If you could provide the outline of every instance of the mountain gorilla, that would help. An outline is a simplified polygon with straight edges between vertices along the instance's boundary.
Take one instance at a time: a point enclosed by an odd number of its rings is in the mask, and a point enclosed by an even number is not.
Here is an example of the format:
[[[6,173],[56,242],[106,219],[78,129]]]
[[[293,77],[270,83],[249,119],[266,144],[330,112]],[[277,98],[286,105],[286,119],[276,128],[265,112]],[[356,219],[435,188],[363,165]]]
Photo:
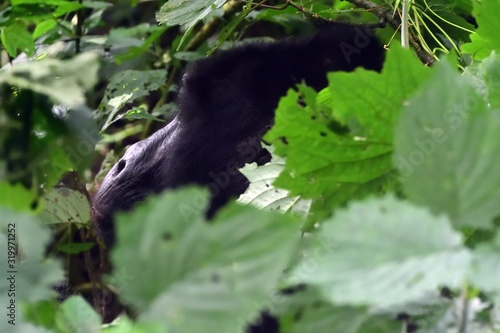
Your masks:
[[[230,199],[242,194],[250,183],[237,169],[247,163],[257,162],[262,165],[270,160],[270,154],[260,146],[262,135],[273,125],[274,112],[280,98],[291,88],[303,81],[317,90],[327,87],[326,73],[332,71],[353,71],[357,66],[380,72],[384,58],[384,49],[376,38],[371,26],[332,23],[320,27],[316,33],[309,37],[292,38],[270,43],[254,43],[234,48],[196,62],[189,68],[183,77],[179,97],[179,112],[169,124],[146,139],[131,146],[105,177],[93,201],[93,218],[98,233],[109,247],[114,241],[113,213],[130,209],[149,194],[189,184],[197,184],[209,187],[211,200],[205,215],[209,218]],[[250,326],[250,331],[258,332],[259,328]]]

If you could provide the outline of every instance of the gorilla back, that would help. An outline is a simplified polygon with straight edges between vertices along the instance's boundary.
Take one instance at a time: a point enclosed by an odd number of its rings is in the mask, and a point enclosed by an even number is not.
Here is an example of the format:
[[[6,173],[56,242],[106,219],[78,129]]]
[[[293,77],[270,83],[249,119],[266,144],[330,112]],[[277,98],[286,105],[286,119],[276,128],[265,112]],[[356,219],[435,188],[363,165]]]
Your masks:
[[[208,219],[231,198],[243,193],[248,185],[248,180],[237,170],[246,163],[264,163],[270,160],[269,153],[260,146],[261,137],[273,123],[274,111],[281,96],[285,95],[288,89],[303,81],[317,90],[324,88],[327,84],[326,73],[330,71],[351,71],[358,67],[380,71],[384,60],[384,50],[369,26],[334,23],[322,27],[312,36],[301,38],[291,38],[271,43],[255,43],[235,48],[196,62],[184,74],[179,96],[179,112],[173,121],[150,137],[131,146],[106,176],[93,201],[93,216],[98,232],[107,245],[111,245],[114,240],[112,216],[115,212],[127,210],[150,194],[192,183],[207,186],[211,194],[210,205],[206,213]]]

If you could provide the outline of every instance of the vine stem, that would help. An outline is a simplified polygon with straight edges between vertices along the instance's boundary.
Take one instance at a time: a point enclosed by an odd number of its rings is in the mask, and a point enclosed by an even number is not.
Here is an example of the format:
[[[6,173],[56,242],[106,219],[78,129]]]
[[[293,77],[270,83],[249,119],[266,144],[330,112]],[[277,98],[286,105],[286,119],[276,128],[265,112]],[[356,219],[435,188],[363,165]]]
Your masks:
[[[371,12],[383,21],[390,25],[394,30],[398,31],[402,22],[396,17],[394,17],[393,12],[391,8],[382,6],[374,3],[368,0],[346,0],[349,2],[356,6],[356,7],[365,9]],[[421,61],[423,63],[426,65],[431,65],[435,62],[435,58],[423,48],[420,41],[417,36],[416,36],[410,32],[408,33],[409,41],[409,46],[414,50]]]
[[[408,29],[409,25],[408,14],[409,16],[409,0],[403,0],[402,3],[402,12],[401,33],[401,42],[403,47],[405,48],[409,48],[409,33]]]

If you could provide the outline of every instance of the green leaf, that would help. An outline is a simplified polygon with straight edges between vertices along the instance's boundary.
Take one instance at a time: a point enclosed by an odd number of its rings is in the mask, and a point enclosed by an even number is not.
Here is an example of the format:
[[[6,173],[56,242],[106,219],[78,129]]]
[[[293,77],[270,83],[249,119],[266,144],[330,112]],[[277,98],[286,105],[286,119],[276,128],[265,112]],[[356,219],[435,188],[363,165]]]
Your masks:
[[[6,85],[1,85],[2,91],[7,92],[5,101],[0,107],[0,112],[4,120],[0,132],[0,178],[13,183],[19,182],[29,189],[37,200],[41,190],[41,184],[47,191],[57,183],[62,174],[71,170],[83,171],[88,165],[94,154],[94,146],[99,137],[89,110],[81,107],[70,110],[60,105],[53,105],[47,97],[26,89],[13,89]],[[15,198],[22,193],[14,190],[15,196],[9,196],[5,198],[5,202],[16,201],[22,197]],[[33,200],[27,200],[20,204],[36,206],[37,202]]]
[[[309,250],[291,275],[291,282],[311,284],[319,287],[324,298],[337,305],[366,305],[387,306],[417,299],[427,292],[434,291],[439,287],[445,285],[451,288],[459,287],[465,282],[465,275],[469,268],[470,254],[462,245],[461,236],[452,229],[446,216],[434,217],[425,210],[397,200],[391,196],[381,199],[372,199],[357,203],[337,212],[334,217],[322,224],[316,245]]]
[[[0,323],[0,328],[1,332],[16,333],[54,333],[54,330],[45,329],[38,326],[33,325],[24,321],[21,314],[19,312],[17,315],[17,319],[10,324],[8,317]]]
[[[303,332],[326,333],[338,332],[347,333],[357,333],[364,321],[372,319],[365,307],[334,306],[322,299],[320,294],[317,289],[309,285],[294,292],[283,295],[276,295],[277,301],[273,302],[277,307],[276,311],[279,315],[280,319],[280,332],[302,333]]]
[[[323,303],[317,302],[315,307],[312,306],[301,310],[300,320],[293,325],[288,332],[295,333],[313,332],[318,333],[329,333],[333,332],[352,333],[357,333],[360,328],[362,323],[369,318],[369,317],[365,310],[351,307],[336,307],[324,302]]]
[[[481,60],[487,57],[491,53],[491,49],[487,46],[487,41],[482,38],[481,36],[476,33],[470,35],[471,42],[469,43],[463,44],[460,48],[463,53],[470,54],[472,55],[473,59],[477,60]]]
[[[127,60],[137,58],[150,50],[152,45],[168,30],[168,27],[151,26],[150,24],[140,24],[140,25],[128,28],[120,28],[112,30],[107,38],[106,43],[111,45],[111,49],[119,49],[125,51],[125,53],[117,54],[115,60],[117,64],[119,64]]]
[[[85,91],[94,86],[97,80],[97,71],[99,66],[97,54],[92,53],[83,53],[69,60],[46,59],[19,64],[0,72],[0,83],[8,83],[15,86],[32,90],[50,96],[65,106],[72,107],[84,104],[85,100]]]
[[[469,278],[472,284],[481,289],[482,291],[490,293],[490,296],[496,296],[500,295],[500,285],[496,277],[500,276],[500,232],[498,232],[493,242],[486,243],[479,246],[473,250],[473,263]]]
[[[149,70],[145,71],[131,70],[126,70],[116,74],[111,78],[110,82],[106,88],[105,94],[100,104],[100,107],[104,114],[108,114],[107,120],[103,126],[102,130],[106,129],[111,124],[118,119],[117,114],[126,104],[132,102],[141,97],[149,95],[151,91],[157,90],[165,84],[167,73],[163,70]]]
[[[32,209],[32,204],[37,198],[36,193],[30,191],[20,184],[11,184],[7,182],[0,182],[0,206],[8,208],[13,210],[20,211],[30,212]]]
[[[247,0],[247,3],[243,7],[239,14],[235,17],[227,24],[223,28],[219,34],[217,39],[210,50],[209,49],[208,54],[212,53],[220,47],[224,41],[225,41],[229,38],[231,34],[233,34],[238,25],[254,10],[253,5],[252,7],[253,0]]]
[[[164,23],[171,26],[174,25],[184,25],[186,30],[177,48],[179,50],[180,47],[184,42],[191,31],[192,31],[196,24],[212,13],[217,9],[223,6],[228,0],[199,0],[195,1],[175,0],[171,0],[164,4],[156,15],[156,19],[160,24]]]
[[[40,216],[45,224],[74,223],[84,225],[90,223],[90,204],[88,199],[85,194],[65,186],[57,186],[44,196],[45,207]]]
[[[285,160],[279,156],[273,155],[271,161],[265,165],[259,166],[255,163],[245,165],[245,167],[240,170],[247,179],[249,180],[250,184],[246,191],[239,197],[238,202],[245,204],[251,204],[260,209],[267,209],[271,211],[278,211],[283,213],[290,212],[298,216],[307,216],[311,205],[311,200],[302,199],[300,196],[290,197],[288,191],[282,189],[273,187],[272,184],[279,175],[285,166]]]
[[[54,11],[53,14],[55,17],[59,17],[68,13],[74,12],[84,7],[83,5],[77,2],[69,1],[64,1],[58,0],[57,3],[57,7]]]
[[[57,331],[62,333],[67,332],[74,332],[76,331],[90,333],[96,333],[100,332],[101,321],[98,315],[82,296],[72,296],[63,302],[56,315],[55,320]]]
[[[136,26],[124,28],[125,27],[116,28],[111,30],[106,40],[106,44],[110,45],[114,49],[127,49],[133,47],[139,47],[143,45],[145,37],[158,31],[162,31],[166,30],[157,26],[152,26],[146,23],[144,23]]]
[[[213,10],[221,7],[228,0],[199,0],[195,1],[175,0],[170,0],[162,6],[160,10],[156,15],[156,19],[160,24],[164,23],[170,25],[187,25],[192,26],[207,16]]]
[[[2,27],[0,35],[1,40],[3,45],[10,56],[14,58],[18,55],[17,49],[26,53],[28,57],[32,56],[35,52],[34,41],[32,37],[25,24],[19,21],[12,24]]]
[[[37,24],[33,33],[33,38],[36,39],[40,37],[56,26],[57,26],[57,21],[53,19],[51,19],[44,21],[40,22]]]
[[[110,324],[103,328],[101,332],[108,333],[163,333],[167,332],[165,327],[166,326],[160,323],[140,323],[134,322],[126,317],[119,317]]]
[[[123,118],[129,120],[143,119],[147,120],[151,120],[155,121],[164,122],[165,120],[156,117],[150,114],[142,107],[137,107],[130,110],[123,114]]]
[[[488,92],[487,96],[490,107],[496,109],[500,109],[500,95],[499,91],[500,83],[500,55],[492,53],[492,54],[481,62],[478,66],[479,74],[483,80]]]
[[[242,330],[246,323],[254,318],[275,288],[280,277],[294,255],[298,239],[298,227],[289,216],[257,211],[253,208],[233,205],[220,212],[214,224],[207,224],[201,216],[206,202],[203,192],[188,189],[177,192],[171,192],[147,201],[131,214],[118,216],[117,230],[118,240],[111,259],[115,270],[112,283],[124,285],[121,297],[140,311],[142,321],[161,321],[174,331],[218,333],[230,330]],[[148,276],[148,283],[144,284],[144,276]]]
[[[478,26],[476,32],[481,38],[484,42],[485,40],[491,50],[494,50],[498,53],[500,53],[500,22],[498,19],[497,13],[500,11],[500,3],[496,0],[483,0],[479,2],[477,1],[474,2],[474,11]]]
[[[12,286],[14,280],[14,297],[18,306],[24,302],[35,302],[48,299],[57,295],[53,289],[54,284],[65,279],[59,263],[51,259],[45,259],[44,254],[51,234],[49,230],[43,228],[39,220],[35,217],[13,212],[4,208],[0,208],[0,246],[4,249],[4,255],[0,257],[0,264],[7,276],[0,280],[0,292],[4,295],[0,300],[2,308],[6,308],[5,302],[9,302],[7,295]]]
[[[76,254],[84,252],[89,250],[94,247],[97,243],[87,242],[85,243],[73,243],[59,244],[57,247],[58,250],[64,253],[71,254]]]
[[[436,66],[434,75],[422,92],[410,101],[396,128],[397,137],[394,162],[404,180],[404,189],[410,199],[419,204],[427,206],[435,213],[447,213],[455,225],[488,228],[493,218],[500,214],[500,175],[496,170],[500,153],[500,142],[498,138],[500,119],[500,112],[488,110],[482,95],[476,92],[467,79],[461,77],[447,62],[441,62]]]
[[[313,112],[304,108],[297,103],[298,93],[290,90],[288,95],[280,100],[275,119],[275,126],[265,135],[265,140],[273,144],[277,153],[287,157],[285,169],[274,183],[275,186],[290,190],[291,195],[298,195],[308,198],[314,198],[313,210],[316,214],[325,211],[321,215],[328,216],[331,212],[333,207],[340,205],[356,193],[361,186],[375,190],[377,186],[373,187],[369,185],[374,182],[378,183],[378,178],[392,169],[390,157],[392,146],[388,143],[367,141],[363,139],[359,140],[353,137],[339,135]]]
[[[54,327],[56,313],[59,305],[56,300],[48,300],[46,301],[41,301],[34,303],[26,304],[23,308],[24,319],[29,322],[37,325],[49,329]]]
[[[393,128],[400,114],[402,107],[408,98],[412,96],[430,74],[429,69],[422,65],[412,52],[404,49],[396,44],[391,47],[391,51],[387,53],[387,57],[381,75],[375,72],[358,69],[354,74],[350,73],[338,72],[328,74],[330,91],[332,96],[333,110],[333,116],[347,126],[358,135],[362,136],[371,141],[389,143],[393,143]]]
[[[276,114],[274,127],[266,134],[265,139],[275,145],[276,153],[287,157],[285,170],[275,182],[275,186],[290,190],[291,194],[315,199],[312,210],[316,218],[329,215],[333,208],[352,198],[361,198],[372,193],[378,193],[391,186],[395,179],[392,174],[393,127],[405,100],[412,95],[429,72],[413,54],[395,46],[388,55],[382,74],[360,69],[352,73],[337,72],[328,74],[330,84],[328,90],[323,90],[317,97],[305,88],[299,88],[304,100],[309,108],[304,108],[297,103],[299,94],[292,91],[280,101]],[[329,118],[325,120],[324,114],[348,127],[351,132],[347,135],[339,134]]]

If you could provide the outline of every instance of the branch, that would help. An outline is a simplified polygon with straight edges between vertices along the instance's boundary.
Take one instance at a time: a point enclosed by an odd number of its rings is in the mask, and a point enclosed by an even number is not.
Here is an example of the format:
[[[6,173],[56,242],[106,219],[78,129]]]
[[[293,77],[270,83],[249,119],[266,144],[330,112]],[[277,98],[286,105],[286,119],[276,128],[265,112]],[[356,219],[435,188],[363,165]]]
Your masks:
[[[222,25],[223,21],[222,19],[226,19],[239,10],[244,5],[241,2],[232,0],[227,2],[223,7],[224,13],[222,18],[215,18],[204,24],[202,28],[198,32],[189,43],[186,48],[187,51],[195,50],[204,42],[213,35],[216,30]]]
[[[369,0],[346,0],[349,2],[356,6],[356,7],[365,9],[372,12],[372,13],[391,26],[395,31],[399,30],[401,23],[399,19],[393,16],[392,9],[385,7],[380,6],[374,3]],[[431,65],[435,62],[435,58],[430,54],[422,48],[421,44],[418,38],[415,34],[410,32],[409,37],[409,42],[410,46],[414,49],[421,62],[427,65]]]

